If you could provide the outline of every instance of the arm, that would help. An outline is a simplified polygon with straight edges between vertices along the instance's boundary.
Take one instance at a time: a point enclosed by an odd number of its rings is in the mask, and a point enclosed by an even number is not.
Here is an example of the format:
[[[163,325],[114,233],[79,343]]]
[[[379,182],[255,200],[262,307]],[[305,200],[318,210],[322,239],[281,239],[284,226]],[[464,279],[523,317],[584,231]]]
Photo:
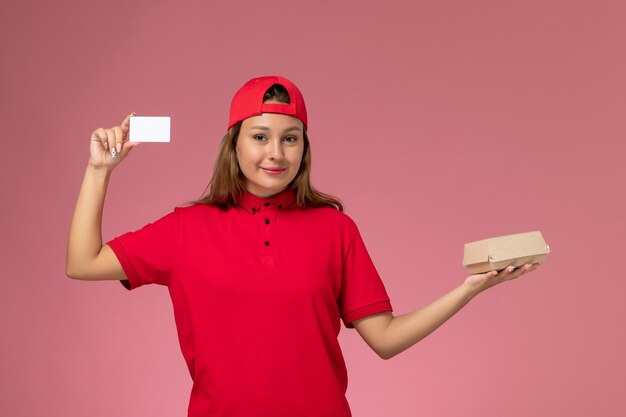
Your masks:
[[[98,256],[103,248],[101,234],[102,211],[107,188],[111,173],[110,169],[98,168],[88,164],[85,173],[71,223],[67,248],[66,263],[66,275],[71,278],[82,279],[124,279],[125,275],[114,254],[108,247],[102,251],[104,256],[100,259]],[[119,268],[115,267],[115,263],[119,264]]]
[[[461,284],[450,292],[428,305],[420,308],[410,313],[403,314],[393,318],[389,323],[382,337],[385,343],[384,346],[383,358],[389,359],[412,346],[427,336],[439,327],[468,303],[476,294],[468,289],[465,284]]]
[[[461,285],[429,305],[418,309],[412,312],[394,317],[391,312],[384,312],[353,321],[354,326],[365,341],[382,359],[389,359],[407,349],[431,333],[470,301],[473,296],[465,286]]]
[[[488,273],[469,276],[462,284],[440,298],[428,305],[412,312],[395,317],[390,312],[369,316],[353,322],[354,326],[369,345],[384,359],[389,359],[409,348],[430,334],[455,314],[477,295],[486,289],[505,281],[514,279],[525,273],[537,268],[538,264],[532,265],[527,264],[511,273],[505,269],[496,275],[496,270]]]
[[[120,263],[112,249],[107,245],[102,246],[101,227],[102,214],[105,196],[111,172],[128,154],[139,142],[132,143],[126,142],[130,119],[133,114],[127,116],[121,125],[108,129],[99,128],[94,131],[90,139],[90,156],[70,226],[66,257],[66,275],[71,278],[90,280],[115,280],[128,279]]]

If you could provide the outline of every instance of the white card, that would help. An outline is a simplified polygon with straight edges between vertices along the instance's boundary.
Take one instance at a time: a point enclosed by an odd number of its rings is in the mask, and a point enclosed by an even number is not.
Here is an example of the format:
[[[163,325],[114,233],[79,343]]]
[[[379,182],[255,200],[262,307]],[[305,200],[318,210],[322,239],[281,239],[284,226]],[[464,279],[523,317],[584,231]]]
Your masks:
[[[130,120],[128,141],[132,142],[170,142],[170,117],[140,116],[131,116]]]

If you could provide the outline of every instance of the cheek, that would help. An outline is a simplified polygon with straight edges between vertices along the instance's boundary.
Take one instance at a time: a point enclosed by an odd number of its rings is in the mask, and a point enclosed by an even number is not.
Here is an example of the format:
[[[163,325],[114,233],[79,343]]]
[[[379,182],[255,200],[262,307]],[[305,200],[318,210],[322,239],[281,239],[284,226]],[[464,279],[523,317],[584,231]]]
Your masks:
[[[294,164],[299,166],[302,162],[304,154],[303,153],[303,149],[301,148],[296,151],[295,151],[291,160],[294,161]]]
[[[237,149],[238,158],[240,165],[245,165],[256,164],[258,161],[260,152],[252,147],[245,147],[245,146]]]

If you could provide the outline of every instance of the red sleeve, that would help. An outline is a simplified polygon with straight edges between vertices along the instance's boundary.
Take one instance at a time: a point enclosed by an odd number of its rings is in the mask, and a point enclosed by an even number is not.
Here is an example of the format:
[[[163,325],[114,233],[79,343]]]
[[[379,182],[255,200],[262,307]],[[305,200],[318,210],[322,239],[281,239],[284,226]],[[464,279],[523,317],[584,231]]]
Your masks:
[[[177,206],[173,211],[157,220],[144,226],[139,230],[128,232],[112,239],[107,242],[119,260],[129,280],[120,280],[121,284],[129,290],[148,284],[168,285],[172,273],[175,267],[180,223],[180,210]]]
[[[340,312],[344,325],[348,328],[354,328],[351,322],[364,317],[386,311],[394,311],[383,283],[370,257],[357,227],[353,220],[349,217],[349,231],[345,248],[343,263],[342,288],[339,300]]]

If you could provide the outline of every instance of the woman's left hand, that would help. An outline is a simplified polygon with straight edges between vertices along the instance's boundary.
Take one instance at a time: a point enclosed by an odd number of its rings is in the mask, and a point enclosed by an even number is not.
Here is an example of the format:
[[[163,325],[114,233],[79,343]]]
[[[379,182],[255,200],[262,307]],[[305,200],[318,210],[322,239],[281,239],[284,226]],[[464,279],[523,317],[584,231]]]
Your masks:
[[[499,272],[494,270],[486,273],[481,274],[469,275],[464,282],[473,293],[477,294],[487,289],[503,282],[515,279],[524,274],[535,270],[541,264],[538,263],[534,264],[525,264],[522,266],[515,268],[513,271],[509,272],[509,266]]]

